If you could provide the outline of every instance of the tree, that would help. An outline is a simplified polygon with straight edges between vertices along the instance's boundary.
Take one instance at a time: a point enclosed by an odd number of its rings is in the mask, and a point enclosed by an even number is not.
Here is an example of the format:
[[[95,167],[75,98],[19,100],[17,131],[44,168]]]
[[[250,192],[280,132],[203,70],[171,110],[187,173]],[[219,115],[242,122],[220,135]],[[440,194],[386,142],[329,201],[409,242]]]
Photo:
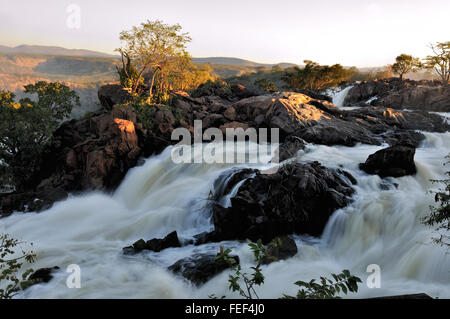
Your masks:
[[[435,196],[435,201],[437,204],[437,206],[430,206],[430,215],[423,219],[424,223],[430,226],[435,227],[437,232],[440,233],[439,237],[434,238],[433,241],[438,244],[448,246],[450,247],[450,236],[447,234],[450,229],[450,171],[446,172],[448,179],[438,180],[432,180],[433,183],[437,183],[443,185],[443,187],[436,191],[431,191]],[[446,158],[450,159],[450,153]],[[450,164],[449,160],[446,164]]]
[[[417,72],[422,66],[420,60],[410,55],[404,54],[402,54],[396,57],[396,61],[392,66],[392,72],[399,75],[400,80],[404,81],[403,80],[403,76],[408,73],[411,72]]]
[[[79,98],[73,90],[61,83],[49,83],[40,81],[35,84],[25,86],[25,93],[37,95],[36,102],[27,97],[15,102],[15,95],[8,91],[0,91],[0,154],[2,170],[6,173],[5,179],[15,184],[16,189],[21,187],[23,183],[30,178],[39,162],[41,152],[51,137],[54,131],[59,125],[70,113],[74,104],[80,105]]]
[[[183,59],[178,59],[178,63],[174,66],[173,70],[169,76],[169,83],[172,89],[185,91],[195,89],[200,85],[209,81],[213,81],[217,78],[212,75],[212,68],[210,64],[196,65],[193,64],[190,57],[188,55]]]
[[[333,66],[323,65],[319,65],[318,63],[308,60],[304,60],[305,65],[304,68],[295,67],[287,69],[283,78],[289,87],[296,89],[317,90],[323,90],[336,85],[348,79],[352,76],[353,72],[352,70],[347,70],[339,64],[331,65]]]
[[[124,52],[120,49],[118,50],[121,54],[122,69],[117,66],[116,67],[117,72],[119,76],[120,82],[123,87],[132,91],[132,89],[135,85],[138,89],[141,84],[143,84],[144,80],[142,77],[139,77],[139,72],[126,52]]]
[[[425,68],[432,70],[438,74],[441,78],[443,84],[448,85],[450,78],[450,41],[445,42],[438,42],[435,44],[431,44],[430,46],[434,54],[431,56],[427,56],[424,60]]]
[[[2,234],[0,237],[0,299],[9,299],[15,296],[21,288],[21,284],[25,283],[30,275],[34,271],[31,269],[27,269],[20,277],[18,274],[23,265],[23,261],[30,263],[34,262],[36,255],[32,252],[25,252],[25,250],[20,247],[20,255],[15,250],[15,248],[22,243],[6,234]]]
[[[181,33],[181,25],[167,25],[158,20],[154,21],[149,20],[138,27],[134,26],[131,30],[121,32],[120,39],[124,44],[123,48],[116,49],[124,55],[134,60],[138,69],[137,75],[132,81],[131,89],[132,93],[136,92],[139,84],[145,72],[149,73],[149,90],[148,95],[150,101],[156,96],[157,99],[166,95],[169,88],[169,79],[173,72],[179,65],[181,60],[186,60],[189,56],[186,50],[186,44],[192,40],[187,33]]]

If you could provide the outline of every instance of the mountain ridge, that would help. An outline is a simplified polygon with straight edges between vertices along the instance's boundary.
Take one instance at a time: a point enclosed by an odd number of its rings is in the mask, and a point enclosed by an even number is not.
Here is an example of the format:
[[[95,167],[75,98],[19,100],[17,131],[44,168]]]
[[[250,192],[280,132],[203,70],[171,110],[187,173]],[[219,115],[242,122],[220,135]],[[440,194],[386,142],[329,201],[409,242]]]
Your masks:
[[[118,56],[102,52],[83,49],[70,49],[58,46],[27,45],[23,44],[15,47],[0,45],[0,53],[21,54],[33,54],[59,56],[86,57],[113,58],[118,58]],[[293,63],[283,62],[274,64],[266,63],[261,63],[239,58],[231,57],[193,57],[193,62],[199,64],[209,63],[223,65],[228,65],[252,67],[270,67],[278,65],[285,68],[297,65]]]
[[[113,55],[97,51],[81,49],[68,49],[63,47],[55,46],[26,45],[20,45],[15,47],[11,47],[3,45],[0,45],[0,52],[4,53],[21,54],[30,54],[53,55],[63,56],[84,57],[90,57],[113,58],[118,58],[118,56]]]

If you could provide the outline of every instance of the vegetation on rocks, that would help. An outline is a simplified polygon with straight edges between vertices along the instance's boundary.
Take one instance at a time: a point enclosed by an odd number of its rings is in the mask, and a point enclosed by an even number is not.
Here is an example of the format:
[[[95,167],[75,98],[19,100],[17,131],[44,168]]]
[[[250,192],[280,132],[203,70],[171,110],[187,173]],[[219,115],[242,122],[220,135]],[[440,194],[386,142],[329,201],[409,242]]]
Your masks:
[[[425,63],[425,67],[432,70],[437,74],[438,74],[441,79],[443,84],[448,85],[450,78],[450,41],[445,42],[439,42],[430,45],[434,55],[429,55],[424,59]]]
[[[404,75],[410,72],[417,72],[422,66],[422,65],[419,58],[416,58],[410,55],[404,54],[400,55],[396,57],[396,62],[392,65],[392,69],[393,73],[398,74],[400,78],[400,80],[403,80]]]
[[[7,233],[0,235],[0,299],[9,299],[13,297],[22,289],[21,287],[29,278],[33,271],[32,269],[28,269],[20,274],[20,273],[25,262],[30,263],[34,262],[35,255],[32,251],[26,252],[20,245],[24,243],[10,237]],[[17,248],[21,248],[19,252]]]
[[[351,77],[353,71],[345,68],[339,64],[331,65],[333,66],[323,65],[319,65],[318,63],[308,60],[304,60],[305,65],[304,68],[295,67],[291,70],[287,70],[285,76],[285,80],[289,87],[296,89],[316,90],[317,91],[326,89],[330,87],[337,86],[338,84],[347,80]]]
[[[432,240],[436,243],[445,246],[450,247],[450,236],[448,233],[450,230],[450,171],[445,172],[448,178],[440,180],[433,180],[433,183],[440,184],[442,187],[435,191],[430,192],[435,195],[434,199],[437,205],[433,206],[430,206],[430,214],[423,220],[425,224],[430,226],[435,227],[436,231],[439,235]],[[450,155],[448,155],[447,158],[449,160],[446,164],[450,164]]]
[[[250,274],[243,272],[241,265],[236,262],[235,258],[230,257],[231,249],[225,249],[221,246],[216,258],[216,260],[229,264],[234,273],[229,275],[229,290],[233,292],[238,292],[240,296],[246,299],[259,299],[255,286],[262,286],[265,281],[265,277],[262,271],[262,267],[266,258],[267,260],[269,247],[265,247],[260,239],[256,243],[252,242],[248,244],[253,253],[255,265],[251,267],[252,273]],[[314,278],[308,282],[300,281],[294,283],[300,288],[295,296],[284,295],[280,298],[287,299],[340,299],[339,293],[347,294],[349,292],[356,293],[358,290],[358,283],[362,282],[360,278],[351,274],[349,270],[344,270],[339,274],[331,274],[332,278],[320,277],[319,284]],[[210,295],[210,298],[218,298],[214,295]]]
[[[79,105],[79,99],[75,92],[63,84],[54,82],[37,82],[36,84],[25,86],[25,93],[34,96],[34,100],[27,97],[15,102],[15,95],[8,91],[0,91],[0,157],[2,161],[0,165],[5,173],[2,177],[1,183],[13,183],[16,188],[20,188],[25,181],[31,177],[40,160],[40,156],[44,147],[49,141],[53,133],[61,123],[70,113],[74,105]]]

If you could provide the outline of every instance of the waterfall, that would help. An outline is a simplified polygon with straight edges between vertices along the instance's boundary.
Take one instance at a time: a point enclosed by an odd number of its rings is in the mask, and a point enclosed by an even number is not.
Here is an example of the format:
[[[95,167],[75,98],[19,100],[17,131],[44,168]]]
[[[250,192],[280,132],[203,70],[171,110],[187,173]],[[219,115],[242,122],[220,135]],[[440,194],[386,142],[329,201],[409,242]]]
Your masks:
[[[235,166],[263,169],[269,164],[174,164],[170,157],[172,146],[159,155],[150,157],[142,166],[133,168],[113,195],[93,192],[70,198],[39,214],[16,214],[0,220],[0,233],[7,233],[26,242],[32,242],[37,258],[33,269],[58,265],[61,269],[49,283],[36,285],[21,293],[18,298],[205,298],[212,294],[219,296],[239,297],[228,291],[228,271],[223,272],[198,288],[166,270],[177,260],[198,252],[216,253],[221,245],[232,248],[240,257],[243,269],[248,271],[253,261],[252,253],[246,243],[235,241],[167,249],[159,253],[148,252],[131,256],[122,254],[122,248],[141,238],[147,239],[164,236],[176,229],[182,240],[213,228],[209,211],[205,209],[206,200],[217,178]],[[415,158],[418,171],[417,175],[383,180],[377,176],[365,174],[357,168],[369,155],[386,146],[359,145],[355,147],[329,146],[308,144],[299,161],[317,160],[329,167],[343,168],[351,173],[358,181],[353,203],[335,212],[329,221],[322,237],[294,236],[299,249],[298,254],[292,258],[265,266],[262,270],[266,277],[266,284],[256,289],[261,298],[278,298],[283,294],[296,294],[296,287],[293,283],[299,280],[307,280],[349,269],[363,280],[359,293],[348,297],[366,297],[424,292],[434,297],[450,298],[450,256],[444,248],[431,244],[432,230],[421,223],[420,219],[427,214],[429,205],[433,203],[432,195],[427,192],[433,186],[429,180],[442,178],[447,168],[442,165],[450,147],[450,133],[424,133],[427,139],[417,150]],[[81,289],[70,289],[66,287],[67,274],[64,269],[72,263],[81,267]],[[369,264],[378,264],[381,270],[381,288],[371,290],[364,284],[369,274],[365,270]],[[335,103],[344,99],[347,88],[335,96]],[[380,188],[382,183],[387,184],[390,189]],[[237,142],[239,148],[245,147]]]
[[[354,87],[353,86],[349,86],[336,93],[334,95],[332,99],[333,104],[339,107],[344,107],[344,103],[346,96],[347,96],[350,89]]]

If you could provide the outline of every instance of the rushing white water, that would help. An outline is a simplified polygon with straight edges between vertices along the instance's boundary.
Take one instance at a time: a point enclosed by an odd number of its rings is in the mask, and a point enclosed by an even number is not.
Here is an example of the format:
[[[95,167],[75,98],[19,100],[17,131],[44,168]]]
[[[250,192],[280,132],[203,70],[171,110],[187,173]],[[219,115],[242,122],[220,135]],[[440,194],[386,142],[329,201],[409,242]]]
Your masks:
[[[332,100],[333,104],[339,107],[340,108],[344,107],[344,103],[345,99],[348,94],[349,90],[353,88],[353,86],[351,85],[334,94]]]
[[[26,298],[206,298],[210,295],[237,297],[228,291],[226,271],[198,288],[165,269],[174,262],[195,252],[218,252],[219,244],[171,248],[158,253],[151,252],[132,256],[122,255],[122,248],[141,238],[147,239],[163,236],[176,229],[183,240],[201,232],[211,230],[212,226],[204,206],[214,181],[220,174],[236,165],[224,164],[173,164],[168,147],[162,154],[149,158],[143,166],[132,169],[115,194],[90,193],[58,203],[48,211],[38,214],[15,214],[0,221],[0,233],[9,233],[14,237],[33,243],[37,258],[33,269],[58,265],[62,268],[49,283],[33,286],[18,296]],[[358,169],[358,164],[383,146],[332,147],[309,144],[299,157],[299,161],[317,160],[330,167],[340,167],[349,171],[357,180],[355,200],[351,205],[336,212],[331,218],[321,239],[295,236],[299,249],[298,254],[292,258],[265,266],[262,271],[266,276],[266,284],[256,290],[261,298],[279,298],[283,293],[296,294],[295,281],[315,278],[348,268],[363,279],[359,293],[348,297],[362,297],[424,292],[436,297],[450,298],[450,257],[444,248],[431,244],[432,230],[419,221],[427,212],[433,196],[426,192],[434,186],[428,180],[443,177],[446,168],[442,165],[450,147],[450,133],[425,133],[426,139],[416,153],[417,175],[385,180],[365,174]],[[221,244],[231,248],[240,256],[244,270],[252,265],[252,255],[246,243],[226,242]],[[71,264],[78,264],[81,268],[81,289],[67,289],[65,268]],[[368,274],[365,268],[370,264],[378,264],[381,268],[381,289],[368,289],[365,284]],[[380,186],[381,182],[390,188],[384,191]],[[264,164],[256,164],[252,167],[263,168]]]

